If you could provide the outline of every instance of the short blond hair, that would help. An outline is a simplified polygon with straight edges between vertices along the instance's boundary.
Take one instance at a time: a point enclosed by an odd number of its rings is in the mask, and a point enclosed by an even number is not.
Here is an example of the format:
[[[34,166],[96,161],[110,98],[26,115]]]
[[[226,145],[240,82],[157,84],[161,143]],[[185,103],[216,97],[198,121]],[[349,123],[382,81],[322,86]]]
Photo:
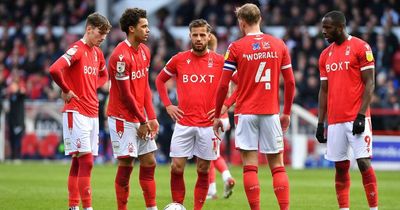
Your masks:
[[[246,22],[247,24],[252,25],[258,24],[261,18],[261,13],[259,9],[256,5],[251,3],[246,3],[248,4],[245,4],[240,7],[236,8],[236,11],[235,11],[237,18],[241,20]]]

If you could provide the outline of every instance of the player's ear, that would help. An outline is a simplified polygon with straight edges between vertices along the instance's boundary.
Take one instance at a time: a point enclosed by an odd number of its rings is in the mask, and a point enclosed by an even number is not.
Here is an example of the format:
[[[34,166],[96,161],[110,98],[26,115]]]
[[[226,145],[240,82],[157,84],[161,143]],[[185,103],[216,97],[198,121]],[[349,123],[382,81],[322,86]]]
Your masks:
[[[128,28],[129,32],[133,33],[135,31],[135,27],[133,26],[129,26]]]

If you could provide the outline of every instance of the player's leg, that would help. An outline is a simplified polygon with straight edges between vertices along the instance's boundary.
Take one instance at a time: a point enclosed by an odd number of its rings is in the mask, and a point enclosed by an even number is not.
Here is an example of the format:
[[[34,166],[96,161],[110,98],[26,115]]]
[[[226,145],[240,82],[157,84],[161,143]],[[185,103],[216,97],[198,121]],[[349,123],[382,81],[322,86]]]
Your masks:
[[[279,115],[275,114],[275,115],[259,115],[260,125],[260,152],[266,154],[267,154],[267,158],[273,179],[273,189],[281,210],[289,210],[290,190],[288,177],[284,166],[283,159],[283,151],[284,147],[283,142],[283,134],[281,128],[280,122]]]
[[[185,157],[171,157],[172,162],[171,165],[171,174],[170,185],[171,189],[172,201],[175,202],[183,204],[185,196],[185,187],[184,174],[184,170],[186,163],[187,158]]]
[[[194,210],[201,210],[205,202],[208,190],[209,184],[208,185],[209,176],[209,172],[210,160],[205,160],[201,158],[197,157],[197,179],[194,191]]]
[[[118,209],[119,210],[127,210],[127,205],[130,192],[130,178],[133,168],[134,158],[132,157],[122,157],[118,159],[118,166],[114,184],[115,190]]]
[[[363,185],[370,209],[373,210],[378,210],[378,197],[377,182],[375,173],[373,167],[371,166],[372,146],[372,128],[370,118],[366,118],[365,129],[363,133],[359,135],[353,135],[349,136],[351,146],[354,152],[354,155],[357,161],[358,166],[362,176]]]
[[[252,210],[260,210],[260,188],[258,176],[258,150],[259,146],[258,142],[259,136],[259,121],[257,115],[238,115],[238,122],[235,133],[236,137],[235,142],[236,147],[240,149],[241,156],[243,164],[243,179],[244,187],[247,198],[249,205]]]
[[[138,140],[139,150],[140,169],[139,176],[139,180],[143,193],[147,210],[157,210],[156,197],[156,183],[154,177],[155,170],[156,166],[156,161],[154,152],[157,148],[155,141],[149,138],[146,140]]]
[[[214,161],[212,161],[210,162],[209,177],[209,187],[207,195],[207,199],[215,199],[219,198],[217,196],[216,180],[216,171],[214,165]]]
[[[68,191],[69,209],[72,210],[79,210],[79,206],[80,198],[78,184],[78,176],[79,166],[78,157],[76,156],[77,152],[77,148],[72,148],[72,139],[74,139],[73,126],[73,113],[63,113],[63,133],[65,149],[65,155],[69,155],[72,154],[72,158],[71,163],[70,170],[68,178]]]
[[[243,179],[244,187],[248,202],[251,210],[259,210],[260,208],[260,186],[258,176],[258,152],[256,151],[249,151],[241,150],[241,156],[243,164]]]
[[[234,186],[235,186],[235,180],[232,176],[230,172],[226,162],[222,155],[218,155],[220,156],[216,159],[218,160],[213,161],[215,165],[215,168],[221,173],[224,184],[224,193],[223,198],[228,198],[232,195]],[[223,124],[224,129],[226,132],[229,128],[230,130],[230,125],[229,118],[222,118],[221,120]],[[221,135],[221,139],[225,139],[225,132]]]
[[[133,169],[134,159],[138,156],[137,135],[136,130],[138,126],[136,124],[109,117],[108,120],[110,134],[110,138],[112,145],[113,153],[114,157],[118,159],[118,166],[115,178],[114,186],[116,195],[118,210],[126,210],[129,196],[130,192],[130,177]]]
[[[349,142],[346,133],[351,131],[345,123],[339,123],[339,124],[328,125],[328,133],[327,140],[328,138],[327,147],[327,152],[325,158],[331,161],[335,161],[335,188],[338,205],[341,210],[345,210],[349,209],[349,200],[350,186],[351,184],[349,171],[350,163],[348,155]]]
[[[76,196],[76,186],[77,186],[82,204],[84,209],[92,210],[91,186],[90,182],[91,178],[91,173],[93,166],[93,155],[97,155],[98,149],[98,118],[90,118],[75,112],[69,112],[67,113],[63,113],[63,120],[64,128],[63,128],[65,147],[65,154],[68,155],[75,154],[78,164],[74,164],[70,167],[74,168],[77,167],[78,171],[76,180],[73,176],[70,183],[69,181],[69,190],[70,194],[73,198],[70,200],[75,200]],[[73,169],[72,175],[76,169],[75,169]]]
[[[225,160],[222,156],[221,156],[216,159],[218,160],[213,161],[216,169],[221,173],[224,184],[224,193],[223,197],[225,198],[229,198],[232,195],[234,186],[235,186],[235,180],[232,176]]]
[[[172,201],[183,204],[185,196],[184,168],[185,168],[187,158],[193,156],[194,140],[194,135],[195,131],[193,127],[180,125],[176,122],[174,132],[172,136],[171,143],[170,158],[171,156],[171,174],[170,185],[171,189]]]
[[[279,204],[280,208],[280,210],[287,210],[289,209],[290,193],[289,181],[283,162],[283,152],[276,154],[267,154],[267,158],[273,179],[273,186],[274,192]]]

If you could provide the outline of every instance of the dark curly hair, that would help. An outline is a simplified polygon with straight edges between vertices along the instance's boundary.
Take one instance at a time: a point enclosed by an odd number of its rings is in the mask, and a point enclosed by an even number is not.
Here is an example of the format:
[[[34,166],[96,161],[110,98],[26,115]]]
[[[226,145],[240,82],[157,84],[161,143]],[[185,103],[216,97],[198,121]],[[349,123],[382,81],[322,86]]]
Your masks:
[[[147,14],[146,10],[138,8],[129,8],[125,10],[120,19],[120,24],[121,30],[125,32],[128,36],[130,26],[136,27],[139,22],[140,18],[147,18]]]

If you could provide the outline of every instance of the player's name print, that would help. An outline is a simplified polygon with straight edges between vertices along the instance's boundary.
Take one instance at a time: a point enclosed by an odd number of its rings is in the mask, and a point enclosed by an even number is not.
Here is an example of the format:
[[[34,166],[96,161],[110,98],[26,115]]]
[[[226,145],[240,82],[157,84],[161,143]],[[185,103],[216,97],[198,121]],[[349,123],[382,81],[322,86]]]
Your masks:
[[[243,58],[246,58],[248,61],[255,60],[270,58],[277,59],[278,57],[278,53],[275,51],[271,52],[260,52],[249,54],[243,54]]]

